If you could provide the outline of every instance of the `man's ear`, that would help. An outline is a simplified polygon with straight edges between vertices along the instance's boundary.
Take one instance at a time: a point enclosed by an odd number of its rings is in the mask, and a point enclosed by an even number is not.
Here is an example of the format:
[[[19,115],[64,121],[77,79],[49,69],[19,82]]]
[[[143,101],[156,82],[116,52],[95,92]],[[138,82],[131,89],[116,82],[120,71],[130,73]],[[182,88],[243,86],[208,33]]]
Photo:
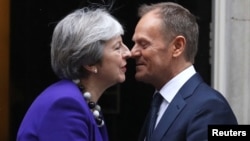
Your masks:
[[[175,38],[173,42],[174,47],[173,52],[173,57],[177,57],[184,52],[186,45],[186,40],[184,36],[179,36],[175,37]]]

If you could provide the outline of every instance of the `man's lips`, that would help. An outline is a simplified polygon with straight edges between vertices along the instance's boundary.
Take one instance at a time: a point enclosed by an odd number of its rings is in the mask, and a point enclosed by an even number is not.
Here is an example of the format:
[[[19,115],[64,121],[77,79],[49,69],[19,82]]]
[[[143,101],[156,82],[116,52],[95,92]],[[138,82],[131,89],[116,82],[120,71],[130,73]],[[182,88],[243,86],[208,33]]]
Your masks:
[[[135,61],[135,65],[137,66],[144,65],[146,64],[141,60],[140,61],[139,59]]]
[[[145,67],[145,64],[141,63],[137,63],[136,66],[136,70],[138,71],[142,69],[144,65]]]
[[[145,65],[143,63],[136,63],[136,67],[137,66]]]

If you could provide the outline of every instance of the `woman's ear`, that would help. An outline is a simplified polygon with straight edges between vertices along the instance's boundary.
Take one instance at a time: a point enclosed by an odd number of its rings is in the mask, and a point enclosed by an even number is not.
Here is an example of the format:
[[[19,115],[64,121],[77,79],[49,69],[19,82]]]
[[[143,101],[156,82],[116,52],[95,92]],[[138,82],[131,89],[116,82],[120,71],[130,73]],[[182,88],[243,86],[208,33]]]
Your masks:
[[[95,74],[98,73],[97,67],[94,65],[87,65],[83,66],[83,67],[90,72],[95,73]]]
[[[174,48],[173,53],[173,57],[177,57],[184,52],[186,45],[186,40],[184,36],[179,36],[175,37],[175,38],[173,42]]]

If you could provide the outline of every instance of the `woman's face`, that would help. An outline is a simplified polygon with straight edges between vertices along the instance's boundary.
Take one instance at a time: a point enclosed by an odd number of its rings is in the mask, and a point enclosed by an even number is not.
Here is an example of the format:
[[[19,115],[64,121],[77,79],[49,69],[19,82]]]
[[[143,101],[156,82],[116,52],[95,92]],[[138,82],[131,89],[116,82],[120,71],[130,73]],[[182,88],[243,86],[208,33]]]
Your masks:
[[[107,82],[108,85],[111,85],[125,81],[125,77],[126,67],[127,62],[126,59],[128,59],[131,55],[130,51],[129,50],[125,44],[123,42],[121,36],[116,37],[112,38],[105,43],[105,46],[103,50],[103,57],[101,62],[97,67],[99,76],[102,77],[100,80]]]

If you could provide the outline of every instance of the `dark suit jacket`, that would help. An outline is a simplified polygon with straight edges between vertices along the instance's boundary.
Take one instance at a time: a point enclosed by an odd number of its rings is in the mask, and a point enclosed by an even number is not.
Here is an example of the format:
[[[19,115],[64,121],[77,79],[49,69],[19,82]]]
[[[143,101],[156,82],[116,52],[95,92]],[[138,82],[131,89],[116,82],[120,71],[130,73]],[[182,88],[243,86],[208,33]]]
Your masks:
[[[37,97],[28,110],[20,126],[17,137],[17,141],[108,141],[107,131],[105,126],[99,129],[96,124],[93,115],[88,106],[77,86],[71,81],[67,80],[62,80],[50,86]]]
[[[189,79],[182,87],[169,105],[167,109],[164,113],[153,134],[151,141],[202,141],[207,140],[208,131],[207,133],[208,125],[213,124],[238,124],[235,116],[233,112],[228,103],[222,95],[217,91],[208,86],[202,79],[198,73],[197,73]],[[145,136],[146,126],[145,128],[148,119],[146,118],[143,128],[139,137],[139,141],[143,141]]]

